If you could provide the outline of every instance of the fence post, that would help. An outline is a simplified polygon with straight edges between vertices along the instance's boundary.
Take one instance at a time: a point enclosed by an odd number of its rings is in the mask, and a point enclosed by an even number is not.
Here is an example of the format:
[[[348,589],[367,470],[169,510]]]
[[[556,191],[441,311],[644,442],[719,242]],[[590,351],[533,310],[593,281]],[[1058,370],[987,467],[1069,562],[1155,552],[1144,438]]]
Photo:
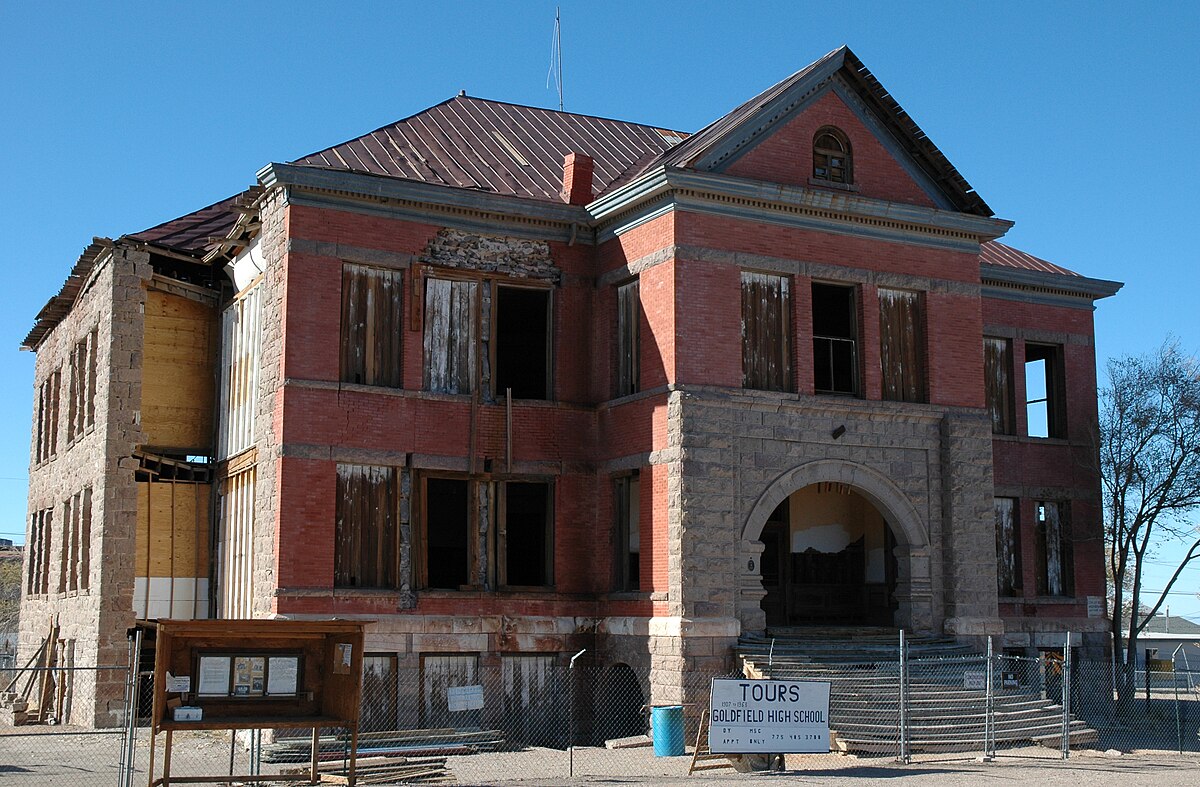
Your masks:
[[[995,755],[995,737],[993,669],[993,645],[992,636],[988,635],[987,640],[986,663],[986,682],[985,724],[984,761],[991,761]]]
[[[905,631],[901,628],[899,647],[899,696],[898,700],[899,714],[900,749],[899,761],[907,765],[911,760],[909,750],[908,731],[907,727],[908,721],[908,709],[907,704],[908,696],[907,644]]]
[[[1184,647],[1181,643],[1172,654],[1172,674],[1174,689],[1174,693],[1177,739],[1177,743],[1179,754],[1183,755],[1183,746],[1182,742],[1183,738],[1181,711],[1179,697],[1179,675],[1175,668],[1175,663],[1178,653]]]
[[[1064,645],[1062,687],[1063,724],[1062,731],[1062,759],[1069,759],[1070,751],[1070,726],[1071,704],[1072,674],[1071,643],[1071,633],[1067,631]]]
[[[569,777],[573,779],[573,759],[575,727],[575,683],[573,669],[576,660],[586,652],[586,649],[582,649],[571,658],[569,664],[569,689],[570,693],[569,710]]]
[[[137,722],[140,705],[139,683],[140,657],[143,633],[142,628],[135,628],[134,634],[129,640],[128,673],[126,679],[126,699],[125,738],[122,747],[119,783],[122,787],[132,787],[135,768],[134,763]]]

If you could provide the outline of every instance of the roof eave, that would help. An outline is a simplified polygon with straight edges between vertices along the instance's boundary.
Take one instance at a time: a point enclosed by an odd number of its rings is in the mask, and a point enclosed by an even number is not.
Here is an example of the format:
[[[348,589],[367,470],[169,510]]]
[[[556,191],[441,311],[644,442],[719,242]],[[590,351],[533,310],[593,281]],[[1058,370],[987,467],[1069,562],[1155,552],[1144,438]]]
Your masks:
[[[1044,288],[1069,291],[1091,299],[1096,300],[1113,296],[1125,285],[1121,282],[1091,278],[1078,275],[1069,275],[1039,271],[1026,270],[981,263],[981,279],[1010,286]]]

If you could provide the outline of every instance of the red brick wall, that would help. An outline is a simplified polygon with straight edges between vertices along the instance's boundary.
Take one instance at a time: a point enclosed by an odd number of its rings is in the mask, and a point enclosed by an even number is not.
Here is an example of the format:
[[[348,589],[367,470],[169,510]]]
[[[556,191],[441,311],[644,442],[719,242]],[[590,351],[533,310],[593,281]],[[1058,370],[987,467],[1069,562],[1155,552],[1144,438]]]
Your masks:
[[[773,130],[769,136],[727,168],[725,173],[740,177],[807,187],[812,176],[812,147],[816,131],[826,125],[835,126],[849,137],[853,159],[853,184],[862,196],[931,207],[934,203],[841,99],[832,92],[828,92],[802,113],[781,128]]]

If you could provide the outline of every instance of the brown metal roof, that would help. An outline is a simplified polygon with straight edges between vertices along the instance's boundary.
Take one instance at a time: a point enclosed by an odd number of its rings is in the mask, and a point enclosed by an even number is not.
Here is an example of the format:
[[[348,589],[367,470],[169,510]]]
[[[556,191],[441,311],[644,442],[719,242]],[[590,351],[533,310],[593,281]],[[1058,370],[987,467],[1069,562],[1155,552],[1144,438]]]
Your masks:
[[[996,241],[990,241],[981,244],[980,263],[984,264],[1078,277],[1080,275],[1075,272]]]
[[[239,214],[233,209],[239,195],[235,195],[196,211],[128,236],[133,239],[177,250],[191,252],[199,251],[208,246],[210,237],[224,236],[233,226]]]
[[[44,338],[69,312],[101,253],[113,247],[113,242],[106,238],[95,237],[92,242],[84,249],[58,293],[49,300],[35,318],[35,324],[19,347],[25,350],[35,350]]]
[[[686,134],[628,122],[512,104],[461,95],[416,114],[349,141],[303,157],[291,163],[369,173],[504,195],[562,202],[563,157],[569,153],[582,153],[594,159],[593,194],[600,194],[635,165],[678,144]]]

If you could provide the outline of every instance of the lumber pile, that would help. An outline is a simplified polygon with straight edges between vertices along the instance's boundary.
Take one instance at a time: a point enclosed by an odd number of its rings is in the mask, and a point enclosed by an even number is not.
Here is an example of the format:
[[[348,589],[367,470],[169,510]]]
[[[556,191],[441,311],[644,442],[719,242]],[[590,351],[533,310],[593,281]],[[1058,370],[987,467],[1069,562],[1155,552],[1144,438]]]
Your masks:
[[[7,686],[0,690],[0,725],[19,726],[30,724],[60,723],[65,699],[66,682],[62,675],[58,675],[57,684],[55,678],[57,663],[59,626],[55,620],[51,625],[48,635],[35,652]]]
[[[440,783],[455,780],[446,766],[446,758],[417,758],[398,756],[394,757],[371,757],[359,759],[356,764],[355,783],[362,785],[406,783],[419,783],[423,784]],[[322,764],[319,769],[321,784],[349,784],[349,771],[341,761]],[[282,770],[282,774],[304,776],[308,774],[307,767],[297,767]]]
[[[458,730],[445,728],[434,729],[402,730],[360,733],[358,737],[357,752],[360,762],[372,757],[433,757],[472,754],[483,751],[494,751],[505,743],[504,733],[499,730]],[[263,761],[281,763],[311,761],[311,738],[287,738],[264,746],[262,757]],[[318,760],[340,762],[348,756],[349,739],[345,734],[321,736],[318,740]]]

